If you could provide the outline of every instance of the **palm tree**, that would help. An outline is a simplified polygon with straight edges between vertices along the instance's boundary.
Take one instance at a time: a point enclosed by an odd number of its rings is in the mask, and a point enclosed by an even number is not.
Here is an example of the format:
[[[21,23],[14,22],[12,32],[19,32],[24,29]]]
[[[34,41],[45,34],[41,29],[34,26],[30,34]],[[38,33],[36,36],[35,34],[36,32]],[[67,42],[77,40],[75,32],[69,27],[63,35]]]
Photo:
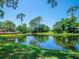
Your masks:
[[[16,18],[16,19],[20,19],[21,20],[21,24],[22,26],[23,18],[24,16],[25,18],[25,14],[21,13],[17,15]]]
[[[71,15],[71,16],[75,16],[75,13],[79,8],[78,6],[72,6],[68,9],[67,13]]]

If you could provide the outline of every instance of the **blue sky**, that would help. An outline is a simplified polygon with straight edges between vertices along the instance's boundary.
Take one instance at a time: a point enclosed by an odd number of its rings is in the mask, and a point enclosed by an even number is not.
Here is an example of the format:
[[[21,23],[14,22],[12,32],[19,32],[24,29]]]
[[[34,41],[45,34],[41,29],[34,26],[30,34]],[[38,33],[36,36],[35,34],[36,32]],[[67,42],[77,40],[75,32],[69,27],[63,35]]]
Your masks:
[[[20,23],[20,20],[17,20],[16,17],[17,14],[22,13],[26,14],[26,18],[25,16],[23,23],[29,24],[30,20],[38,16],[41,16],[43,19],[42,23],[46,24],[50,27],[52,27],[55,23],[56,22],[60,20],[60,18],[64,18],[68,17],[66,12],[67,10],[70,6],[75,6],[73,5],[78,6],[79,6],[79,0],[58,0],[58,6],[54,7],[56,8],[51,8],[51,7],[48,3],[47,5],[47,0],[20,0],[18,6],[19,7],[15,10],[11,9],[13,8],[8,8],[4,7],[3,10],[5,10],[5,16],[4,20],[0,20],[1,21],[9,20],[12,21],[17,25],[21,24]],[[76,15],[78,15],[79,11],[77,11]]]

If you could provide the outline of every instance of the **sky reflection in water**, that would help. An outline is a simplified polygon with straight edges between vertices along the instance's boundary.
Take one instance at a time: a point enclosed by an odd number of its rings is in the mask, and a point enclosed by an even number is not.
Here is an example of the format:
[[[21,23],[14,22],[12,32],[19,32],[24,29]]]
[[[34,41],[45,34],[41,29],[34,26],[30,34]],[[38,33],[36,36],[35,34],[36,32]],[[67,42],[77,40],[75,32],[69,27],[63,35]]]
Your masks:
[[[47,49],[58,50],[68,50],[79,51],[79,36],[68,36],[64,37],[60,36],[54,36],[56,37],[52,36],[39,35],[36,35],[32,36],[21,36],[16,38],[5,38],[6,40],[0,40],[0,42],[4,42],[4,41],[9,43],[9,39],[11,41],[11,40],[10,39],[13,39],[12,42],[15,42],[20,43],[26,45],[34,46],[38,46],[38,47]],[[4,38],[0,38],[0,39],[4,39]],[[8,40],[7,40],[7,39],[8,39]]]

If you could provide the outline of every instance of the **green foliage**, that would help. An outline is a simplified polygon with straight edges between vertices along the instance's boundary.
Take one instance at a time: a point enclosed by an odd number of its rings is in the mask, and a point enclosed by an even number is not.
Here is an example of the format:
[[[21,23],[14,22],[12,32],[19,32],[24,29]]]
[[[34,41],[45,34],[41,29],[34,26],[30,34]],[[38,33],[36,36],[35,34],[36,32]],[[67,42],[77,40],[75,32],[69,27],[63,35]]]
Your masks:
[[[4,11],[0,9],[0,19],[4,18]]]
[[[32,31],[35,32],[39,32],[37,33],[42,32],[48,32],[49,31],[49,27],[43,24],[40,25]]]
[[[16,31],[19,31],[21,33],[27,33],[27,25],[25,24],[21,24],[23,25],[18,25],[16,29],[18,30]]]
[[[48,0],[47,2],[53,7],[57,6],[57,1],[55,0]]]
[[[14,32],[16,27],[14,23],[10,21],[6,20],[8,21],[3,22],[2,27],[5,31]]]
[[[39,28],[41,32],[48,32],[49,31],[49,27],[48,26],[43,24],[44,25],[40,25]]]
[[[71,16],[75,16],[76,11],[79,9],[79,6],[72,6],[68,9],[67,13]]]
[[[57,21],[53,27],[53,31],[58,33],[62,33],[62,29],[63,30],[61,26],[61,24],[58,20],[58,23]]]
[[[3,27],[3,22],[0,22],[0,29],[4,28]]]
[[[3,8],[3,6],[6,6],[10,8],[11,7],[15,9],[16,9],[17,5],[19,0],[0,0],[0,7]]]
[[[13,7],[11,8],[16,9],[18,5],[18,1],[20,0],[0,0],[0,8],[4,8],[2,7],[6,6],[10,8]],[[3,10],[0,9],[0,18],[4,18],[4,14],[5,14]]]
[[[32,31],[31,27],[27,27],[27,33],[31,33]]]
[[[48,32],[49,31],[49,27],[43,24],[41,24],[42,19],[41,16],[39,16],[30,21],[29,26],[30,24],[31,30],[33,33],[40,32]]]
[[[42,20],[41,16],[39,16],[31,20],[29,24],[32,30],[32,31],[40,25],[42,23],[40,23]]]
[[[16,19],[20,19],[21,20],[21,24],[22,26],[23,19],[25,16],[25,14],[21,13],[17,15],[16,18]]]
[[[75,25],[77,18],[74,16],[69,18],[63,19],[62,18],[60,22],[59,20],[53,27],[53,31],[58,32],[56,33],[61,33],[65,31],[66,33],[69,29],[69,28],[73,26],[74,23]]]

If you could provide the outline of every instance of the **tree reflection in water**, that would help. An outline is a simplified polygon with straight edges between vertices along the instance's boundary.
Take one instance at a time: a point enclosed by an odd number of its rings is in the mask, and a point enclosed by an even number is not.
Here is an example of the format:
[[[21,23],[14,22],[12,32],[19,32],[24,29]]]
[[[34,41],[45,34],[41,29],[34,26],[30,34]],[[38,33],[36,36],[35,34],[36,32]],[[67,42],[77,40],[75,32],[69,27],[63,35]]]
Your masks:
[[[35,46],[36,46],[40,47],[40,43],[47,41],[49,38],[49,36],[47,35],[34,35],[32,39],[34,40],[30,40],[30,45]]]
[[[23,42],[27,42],[29,39],[29,41],[28,45],[33,46],[35,46],[40,47],[41,45],[41,43],[43,43],[49,40],[49,36],[47,35],[38,35],[28,36],[29,38],[28,40],[27,36],[22,35],[24,36],[11,37],[0,37],[0,43],[5,44],[6,43],[19,43],[23,44]],[[65,49],[76,51],[77,51],[77,47],[76,46],[79,42],[79,36],[54,36],[54,40],[55,44],[56,44],[64,48]],[[17,42],[16,41],[17,39]],[[49,43],[50,43],[50,42],[49,41]],[[52,43],[53,43],[53,42],[52,41]],[[26,45],[27,45],[27,44],[26,43]]]
[[[55,35],[54,40],[56,44],[61,46],[66,49],[70,50],[77,51],[76,47],[75,47],[79,42],[79,37],[77,36],[65,36],[67,37],[60,36],[56,36]]]
[[[26,40],[27,36],[25,35],[21,36],[19,36],[17,37],[18,43],[22,43],[27,41]]]
[[[16,37],[13,36],[9,37],[11,36],[7,37],[0,37],[0,43],[5,43],[3,44],[8,43],[16,43],[16,39],[18,42],[19,43],[21,43],[26,41],[26,36],[24,35],[22,36],[14,36]]]

